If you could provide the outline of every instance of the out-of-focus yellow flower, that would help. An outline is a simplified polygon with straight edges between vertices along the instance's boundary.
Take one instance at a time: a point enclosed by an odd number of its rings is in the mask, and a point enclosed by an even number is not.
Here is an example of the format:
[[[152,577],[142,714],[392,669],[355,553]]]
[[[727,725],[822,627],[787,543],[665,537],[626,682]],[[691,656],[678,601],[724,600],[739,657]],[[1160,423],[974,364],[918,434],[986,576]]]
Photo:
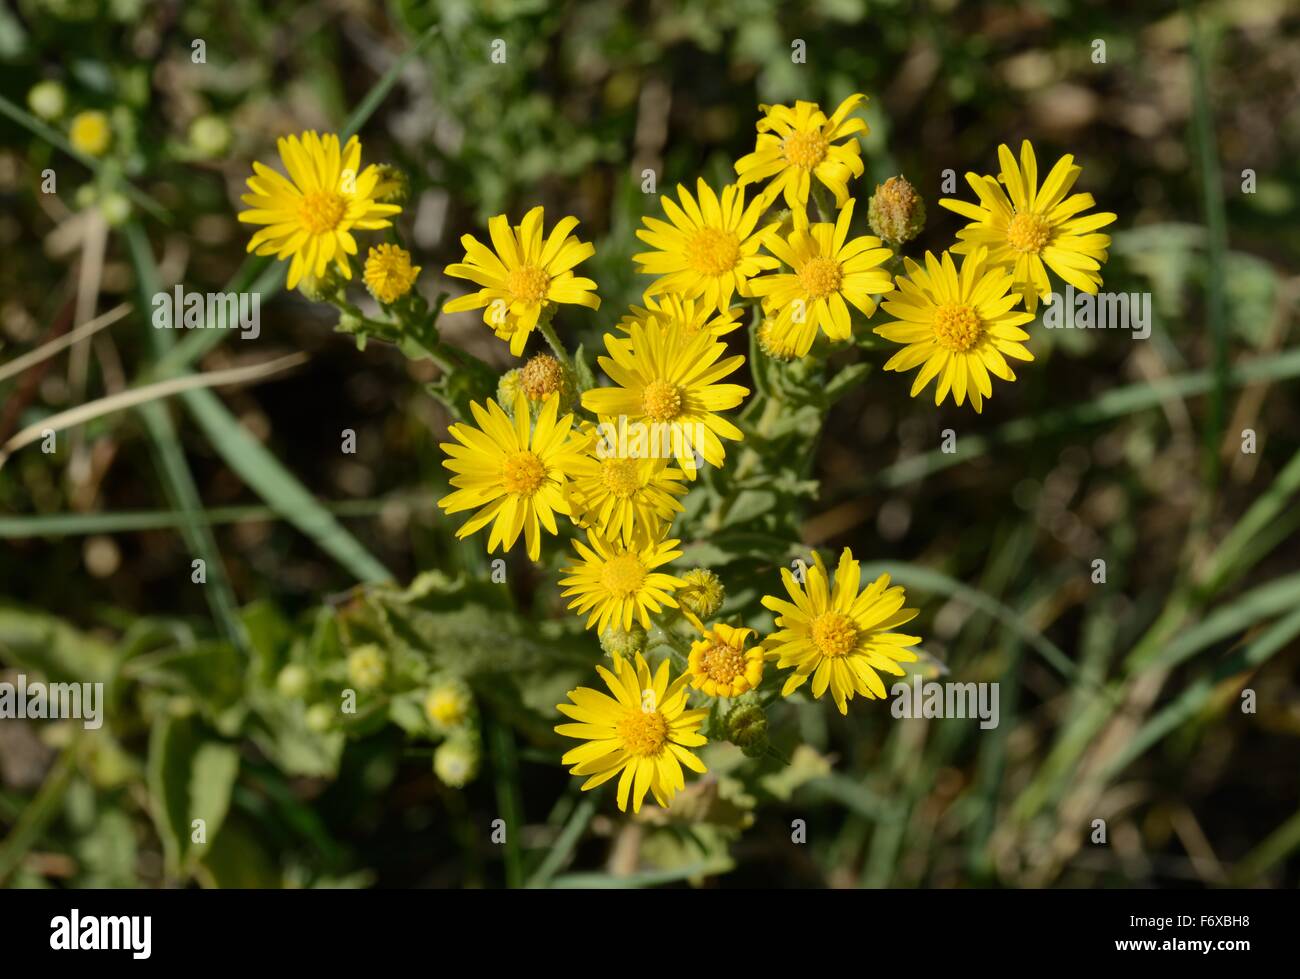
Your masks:
[[[701,179],[697,180],[697,201],[683,185],[676,187],[681,206],[665,195],[659,198],[669,221],[644,216],[645,229],[637,230],[637,237],[657,250],[633,255],[642,273],[658,276],[646,291],[647,297],[673,292],[689,299],[701,299],[704,306],[726,313],[734,295],[749,296],[748,281],[763,270],[777,267],[776,260],[759,253],[760,246],[776,224],[755,230],[767,203],[757,198],[746,207],[743,188],[733,184],[724,188],[720,197]]]
[[[876,328],[873,332],[893,342],[907,344],[887,361],[883,369],[902,372],[921,366],[910,391],[913,398],[932,380],[937,378],[934,404],[939,405],[950,391],[959,406],[968,395],[972,406],[978,413],[992,392],[990,375],[1009,381],[1016,380],[1006,357],[1029,362],[1034,359],[1022,343],[1030,336],[1020,327],[1034,317],[1028,311],[1014,309],[1022,299],[1013,289],[1013,274],[1005,268],[988,266],[984,248],[964,257],[960,275],[947,251],[940,261],[927,251],[925,268],[906,258],[907,277],[899,277],[900,295],[883,303],[883,309],[898,320]]]
[[[894,255],[877,237],[866,235],[848,240],[848,230],[854,207],[852,200],[840,212],[835,223],[808,224],[797,219],[792,234],[784,241],[774,235],[765,246],[793,271],[789,273],[771,273],[752,282],[753,294],[765,296],[765,309],[774,322],[772,328],[800,358],[809,352],[819,328],[833,341],[848,341],[853,333],[848,303],[868,316],[873,314],[877,305],[874,296],[894,289],[892,276],[880,266]]]
[[[866,122],[848,116],[867,96],[854,93],[841,102],[829,119],[815,102],[797,101],[793,108],[783,105],[759,107],[765,114],[757,123],[758,134],[754,152],[743,157],[734,164],[741,186],[773,178],[763,195],[769,202],[781,193],[791,209],[806,209],[813,177],[835,193],[837,207],[843,207],[849,199],[847,184],[850,179],[862,175],[864,167],[856,134],[869,132]]]
[[[511,549],[523,532],[529,557],[536,561],[540,555],[540,530],[558,534],[554,513],[569,514],[568,504],[563,491],[568,472],[581,461],[587,439],[570,435],[574,417],[569,413],[557,419],[559,396],[551,395],[542,406],[535,425],[531,424],[526,397],[521,390],[516,396],[512,419],[490,398],[486,409],[473,402],[470,408],[479,428],[456,422],[448,430],[455,442],[439,444],[447,457],[442,464],[455,474],[450,481],[455,490],[437,502],[449,514],[475,509],[476,513],[456,531],[461,540],[492,523],[487,552]]]
[[[617,800],[620,810],[626,811],[630,797],[633,811],[638,812],[648,791],[661,807],[668,807],[675,794],[686,786],[682,766],[702,774],[707,768],[689,748],[706,745],[706,738],[698,733],[708,712],[702,709],[687,710],[687,674],[671,680],[668,660],[662,661],[653,676],[644,658],[638,652],[634,665],[616,654],[613,659],[613,673],[601,666],[595,667],[614,697],[584,686],[568,692],[571,703],[557,705],[557,709],[575,722],[558,725],[555,732],[585,742],[563,755],[562,764],[570,765],[573,776],[588,776],[581,787],[585,792],[618,775]]]
[[[745,648],[746,644],[755,633],[750,629],[733,627],[719,623],[706,630],[701,638],[692,643],[688,660],[692,686],[713,697],[735,697],[757,687],[762,677],[764,665],[764,653],[761,647]]]
[[[483,321],[500,338],[509,341],[511,354],[521,357],[529,336],[543,314],[552,311],[556,304],[571,303],[598,310],[600,303],[594,280],[575,276],[572,269],[595,253],[594,246],[569,234],[579,223],[573,216],[562,219],[544,239],[543,234],[544,209],[538,205],[528,212],[519,226],[512,229],[505,214],[489,219],[490,250],[471,235],[460,238],[466,253],[464,261],[446,266],[445,274],[470,280],[481,287],[479,291],[447,302],[443,308],[448,313],[484,308]]]
[[[108,150],[112,141],[112,131],[108,116],[104,113],[96,110],[79,112],[71,121],[69,131],[69,139],[74,148],[88,155],[95,157],[103,156]]]
[[[1019,164],[1006,144],[999,146],[1000,173],[998,178],[967,173],[966,179],[979,198],[978,204],[947,198],[939,200],[942,206],[973,220],[956,235],[960,242],[951,249],[956,254],[968,254],[982,247],[988,250],[990,263],[1009,268],[1014,274],[1014,288],[1024,296],[1026,309],[1033,314],[1039,300],[1048,300],[1052,291],[1047,268],[1083,293],[1096,294],[1102,282],[1100,267],[1106,260],[1111,237],[1095,232],[1117,220],[1113,212],[1081,213],[1096,204],[1091,193],[1067,195],[1082,171],[1068,154],[1056,162],[1039,187],[1037,162],[1031,142],[1023,140]]]
[[[905,647],[921,642],[920,638],[891,631],[916,617],[918,610],[904,608],[904,588],[890,585],[889,575],[882,575],[859,594],[860,566],[848,548],[844,548],[831,586],[824,562],[815,554],[814,567],[807,570],[806,588],[784,567],[780,572],[791,601],[766,595],[761,603],[776,614],[777,631],[765,640],[766,655],[781,669],[794,668],[783,687],[782,696],[788,696],[812,677],[812,695],[818,699],[829,689],[841,714],[847,713],[846,703],[856,693],[871,699],[884,698],[887,691],[876,670],[903,676],[899,662],[914,662],[918,655]]]
[[[369,249],[364,267],[363,280],[376,300],[386,305],[392,304],[409,292],[421,270],[420,266],[412,266],[409,252],[394,244],[385,243]]]
[[[560,584],[567,587],[562,596],[574,600],[567,606],[579,615],[588,614],[586,628],[596,627],[601,634],[612,624],[628,631],[636,621],[645,629],[650,629],[650,612],[659,613],[664,606],[677,607],[671,593],[683,584],[680,578],[655,570],[681,556],[676,539],[651,542],[637,541],[633,546],[625,545],[619,540],[609,540],[593,530],[587,530],[588,546],[578,539],[573,542],[580,562],[564,569],[568,577],[561,579]]]
[[[274,255],[278,260],[291,259],[286,286],[293,290],[304,275],[323,277],[331,261],[346,280],[352,277],[347,257],[359,251],[351,231],[389,228],[389,217],[400,212],[399,206],[379,203],[374,199],[379,170],[372,165],[360,170],[361,144],[355,135],[340,149],[338,135],[310,132],[278,139],[277,147],[288,178],[255,160],[253,164],[254,175],[246,180],[251,192],[240,199],[251,208],[237,214],[240,222],[263,225],[250,239],[246,250],[261,255]]]

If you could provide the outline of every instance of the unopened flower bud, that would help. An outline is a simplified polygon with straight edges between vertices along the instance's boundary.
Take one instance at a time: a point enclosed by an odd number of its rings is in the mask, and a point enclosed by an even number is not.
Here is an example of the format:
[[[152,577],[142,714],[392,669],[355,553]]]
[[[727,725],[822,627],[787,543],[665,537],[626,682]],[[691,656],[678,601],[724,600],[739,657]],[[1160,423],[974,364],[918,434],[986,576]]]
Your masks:
[[[610,656],[619,655],[630,659],[645,650],[647,642],[647,632],[638,624],[634,622],[630,630],[625,630],[613,624],[600,634],[599,639],[603,651]]]
[[[442,743],[435,751],[433,759],[434,772],[440,780],[450,787],[459,788],[469,783],[479,773],[480,753],[476,739],[472,735],[462,734],[450,738]]]
[[[284,667],[277,676],[276,685],[278,691],[284,698],[295,699],[302,698],[310,688],[312,679],[311,674],[305,667],[299,664],[289,664]]]
[[[765,317],[760,323],[757,329],[757,338],[759,346],[763,353],[775,360],[783,362],[789,362],[795,360],[797,356],[791,335],[783,338],[777,329],[775,319]]]
[[[473,706],[472,694],[467,684],[459,677],[446,677],[433,682],[424,700],[424,708],[431,725],[437,733],[445,735],[465,726],[471,717]]]
[[[674,594],[680,605],[702,620],[707,620],[715,616],[722,606],[725,599],[725,590],[718,576],[710,570],[695,568],[682,575],[686,585]]]
[[[376,644],[367,644],[357,648],[349,655],[347,663],[349,681],[360,690],[373,690],[382,686],[387,676],[387,663],[383,650]]]
[[[336,715],[335,709],[326,703],[322,702],[311,705],[306,711],[304,720],[308,729],[316,733],[324,733],[332,728]]]
[[[724,720],[725,738],[740,748],[747,757],[758,757],[764,753],[768,745],[768,720],[756,694],[750,693],[741,697],[728,711]]]
[[[373,196],[376,202],[384,204],[404,205],[409,198],[410,190],[410,183],[408,175],[401,169],[391,164],[379,164],[376,168],[378,172],[378,180],[374,189]]]
[[[194,118],[188,129],[188,138],[191,146],[200,156],[211,159],[224,155],[230,146],[232,134],[229,124],[219,116],[208,114]]]
[[[892,247],[896,247],[916,237],[924,226],[926,217],[924,201],[909,182],[902,176],[887,178],[884,184],[878,186],[869,203],[868,216],[870,226],[874,233]]]
[[[508,414],[512,414],[517,395],[522,391],[521,369],[515,368],[504,373],[499,380],[496,399],[501,408]]]
[[[63,114],[66,106],[66,91],[59,82],[52,80],[47,80],[38,83],[30,89],[27,98],[28,104],[34,114],[43,119],[50,121],[55,120]]]

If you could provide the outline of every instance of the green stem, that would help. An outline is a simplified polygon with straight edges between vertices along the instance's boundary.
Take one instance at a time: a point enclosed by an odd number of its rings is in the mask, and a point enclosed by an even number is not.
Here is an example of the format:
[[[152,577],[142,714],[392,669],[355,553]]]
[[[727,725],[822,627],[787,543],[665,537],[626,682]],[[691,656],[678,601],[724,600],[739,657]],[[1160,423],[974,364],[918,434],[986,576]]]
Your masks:
[[[544,337],[558,359],[566,366],[571,366],[571,358],[555,332],[550,315],[539,320],[538,327]]]

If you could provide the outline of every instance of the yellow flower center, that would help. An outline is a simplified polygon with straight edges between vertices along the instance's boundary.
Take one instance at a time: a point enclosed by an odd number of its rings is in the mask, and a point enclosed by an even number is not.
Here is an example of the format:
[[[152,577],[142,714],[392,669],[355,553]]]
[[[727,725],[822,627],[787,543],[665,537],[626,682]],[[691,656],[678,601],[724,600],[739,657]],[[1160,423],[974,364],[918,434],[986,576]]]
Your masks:
[[[795,132],[786,137],[783,143],[783,149],[786,160],[790,165],[811,170],[821,163],[827,154],[828,142],[821,132]]]
[[[1047,243],[1050,236],[1051,228],[1044,220],[1030,213],[1017,213],[1010,222],[1007,231],[1007,240],[1012,248],[1022,253],[1038,253]]]
[[[609,592],[618,597],[628,597],[639,591],[646,578],[646,567],[635,553],[624,553],[606,562],[601,574],[601,584]]]
[[[950,351],[960,353],[968,350],[978,342],[982,333],[980,318],[970,306],[962,304],[945,304],[937,308],[934,315],[933,326],[934,337],[937,343]]]
[[[516,300],[528,303],[540,303],[547,298],[551,278],[546,272],[536,266],[522,265],[510,271],[507,281],[507,289]]]
[[[718,276],[733,269],[737,263],[740,253],[739,241],[733,233],[713,228],[702,228],[695,232],[686,247],[687,260],[692,269],[703,275]]]
[[[668,739],[668,725],[662,714],[658,711],[631,710],[627,712],[617,725],[617,732],[629,752],[640,757],[651,757],[660,753]]]
[[[654,421],[663,422],[672,420],[680,414],[682,407],[682,393],[676,386],[664,380],[656,379],[644,387],[643,394],[643,411]]]
[[[814,257],[807,262],[798,270],[798,278],[803,289],[810,299],[820,299],[837,292],[841,286],[843,277],[840,264],[833,259],[824,257]]]
[[[435,691],[429,696],[427,704],[427,711],[434,720],[446,726],[458,726],[465,716],[463,700],[456,693],[448,691]]]
[[[546,470],[541,460],[531,451],[519,451],[508,456],[503,465],[502,478],[505,489],[508,493],[530,497],[539,487],[545,478]]]
[[[347,203],[343,196],[333,191],[312,191],[303,195],[299,208],[299,217],[302,224],[310,233],[318,235],[332,231],[337,228],[346,211]]]
[[[858,635],[857,627],[849,618],[834,610],[827,610],[819,615],[812,621],[811,630],[812,641],[819,651],[826,656],[837,657],[845,655],[855,648]]]
[[[718,683],[726,684],[743,675],[746,665],[746,658],[742,650],[718,641],[702,654],[700,661],[700,669],[710,679]]]
[[[626,499],[634,494],[641,488],[640,467],[635,459],[611,458],[603,462],[601,472],[602,483],[608,491],[617,497]]]

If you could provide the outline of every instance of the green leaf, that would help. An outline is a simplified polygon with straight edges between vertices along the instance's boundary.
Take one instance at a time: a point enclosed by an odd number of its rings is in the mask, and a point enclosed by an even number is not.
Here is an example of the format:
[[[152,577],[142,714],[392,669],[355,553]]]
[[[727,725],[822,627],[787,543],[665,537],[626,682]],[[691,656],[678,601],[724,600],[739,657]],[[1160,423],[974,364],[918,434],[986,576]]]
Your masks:
[[[192,860],[201,856],[216,838],[229,807],[230,795],[238,773],[239,759],[235,747],[208,738],[195,719],[164,716],[156,720],[151,731],[146,779],[150,797],[151,814],[163,845],[167,872],[170,877],[179,879],[189,875]],[[193,820],[204,819],[205,842],[192,842],[194,831]]]

